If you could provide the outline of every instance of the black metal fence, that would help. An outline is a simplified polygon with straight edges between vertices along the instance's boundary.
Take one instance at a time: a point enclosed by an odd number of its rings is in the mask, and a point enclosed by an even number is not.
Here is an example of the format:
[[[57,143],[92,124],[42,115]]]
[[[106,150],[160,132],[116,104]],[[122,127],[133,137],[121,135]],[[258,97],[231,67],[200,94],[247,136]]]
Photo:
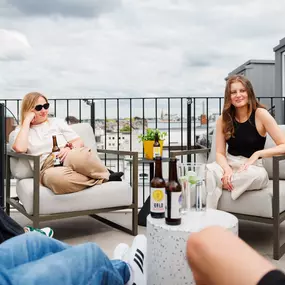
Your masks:
[[[62,99],[50,99],[50,115],[68,120],[72,122],[89,122],[94,130],[97,143],[101,144],[100,148],[111,149],[137,150],[135,148],[138,144],[138,134],[144,134],[147,128],[153,128],[162,130],[167,132],[167,139],[163,149],[168,153],[172,150],[190,149],[197,141],[209,147],[211,143],[211,133],[215,125],[215,121],[222,111],[223,103],[223,97],[161,97],[157,98],[104,98],[80,99],[76,98]],[[3,129],[0,136],[2,146],[10,131],[19,123],[20,117],[21,99],[7,99],[5,100],[0,100],[0,111],[6,113],[0,118]],[[265,105],[274,117],[278,112],[278,123],[285,123],[285,103],[284,98],[270,97],[263,97],[258,99]],[[1,188],[3,187],[4,173],[5,166],[3,164],[5,160],[1,158]],[[128,143],[122,143],[122,139],[125,134],[129,138]],[[0,202],[3,206],[3,190],[0,189]],[[120,170],[119,160],[117,160],[117,170]],[[3,157],[5,154],[1,151],[0,156]],[[110,144],[109,138],[113,139]]]

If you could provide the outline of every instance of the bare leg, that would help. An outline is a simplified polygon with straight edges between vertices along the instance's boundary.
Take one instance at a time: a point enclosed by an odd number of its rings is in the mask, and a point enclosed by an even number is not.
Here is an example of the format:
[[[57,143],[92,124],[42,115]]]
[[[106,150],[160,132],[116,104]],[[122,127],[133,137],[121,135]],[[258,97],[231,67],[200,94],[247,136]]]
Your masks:
[[[187,258],[197,284],[203,285],[205,284],[210,285],[214,284],[221,285],[241,285],[256,285],[265,274],[272,270],[277,269],[268,261],[262,257],[244,242],[226,229],[219,227],[210,227],[200,232],[192,234],[188,240],[187,245]]]

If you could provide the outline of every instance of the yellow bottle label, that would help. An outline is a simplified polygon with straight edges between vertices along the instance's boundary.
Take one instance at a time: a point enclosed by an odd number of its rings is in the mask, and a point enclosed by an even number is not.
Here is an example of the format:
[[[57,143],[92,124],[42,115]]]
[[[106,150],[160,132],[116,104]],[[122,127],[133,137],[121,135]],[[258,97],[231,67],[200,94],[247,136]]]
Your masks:
[[[151,187],[151,212],[158,213],[164,213],[165,211],[165,188],[155,188]]]

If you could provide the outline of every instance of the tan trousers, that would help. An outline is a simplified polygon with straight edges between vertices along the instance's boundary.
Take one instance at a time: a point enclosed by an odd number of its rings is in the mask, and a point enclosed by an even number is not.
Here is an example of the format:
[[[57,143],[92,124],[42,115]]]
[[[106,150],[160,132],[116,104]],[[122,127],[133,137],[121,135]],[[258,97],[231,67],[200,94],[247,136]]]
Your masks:
[[[233,170],[234,174],[232,179],[233,189],[231,192],[231,196],[233,200],[235,200],[246,191],[254,190],[258,190],[262,189],[266,187],[269,181],[267,172],[263,166],[262,159],[257,160],[254,164],[249,166],[248,169],[241,172],[237,172],[241,165],[247,161],[247,158],[240,156],[233,156],[228,153],[227,158],[228,163]],[[206,185],[208,194],[207,197],[207,207],[217,209],[219,200],[223,192],[221,179],[223,176],[223,170],[218,163],[214,162],[206,165]]]
[[[63,166],[59,167],[53,167],[53,159],[52,154],[47,158],[42,167],[41,174],[41,183],[45,186],[52,190],[56,194],[64,194],[76,192],[80,191],[88,187],[90,187],[96,184],[100,184],[109,179],[109,173],[107,169],[101,160],[95,155],[92,152],[89,148],[85,147],[71,150],[68,154],[64,161]]]

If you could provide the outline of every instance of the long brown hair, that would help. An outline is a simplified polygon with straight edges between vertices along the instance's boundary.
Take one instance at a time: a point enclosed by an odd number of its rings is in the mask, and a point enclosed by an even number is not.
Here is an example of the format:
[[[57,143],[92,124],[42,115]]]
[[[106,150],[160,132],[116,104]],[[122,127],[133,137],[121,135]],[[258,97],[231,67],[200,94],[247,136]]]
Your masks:
[[[248,95],[248,115],[249,115],[258,108],[265,108],[256,98],[251,82],[245,77],[241,75],[234,75],[229,77],[226,83],[225,91],[224,96],[224,105],[222,115],[223,127],[223,131],[225,135],[226,140],[230,138],[230,137],[234,137],[234,122],[236,111],[235,107],[231,104],[231,84],[236,82],[240,82],[244,87],[245,88]]]
[[[25,119],[27,113],[31,111],[35,106],[38,99],[41,97],[43,98],[48,102],[47,98],[45,96],[38,92],[33,92],[26,94],[23,99],[21,105],[21,109],[20,118],[21,116],[20,124],[22,125]]]

